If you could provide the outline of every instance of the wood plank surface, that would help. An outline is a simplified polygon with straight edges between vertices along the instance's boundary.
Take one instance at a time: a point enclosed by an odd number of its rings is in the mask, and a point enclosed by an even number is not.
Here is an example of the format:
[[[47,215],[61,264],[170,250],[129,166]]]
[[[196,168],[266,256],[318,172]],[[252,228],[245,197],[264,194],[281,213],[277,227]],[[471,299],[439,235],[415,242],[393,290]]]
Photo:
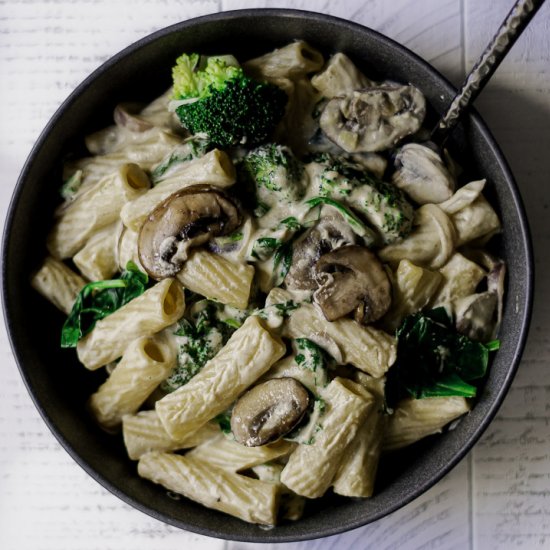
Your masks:
[[[512,388],[495,421],[465,460],[430,491],[401,510],[373,524],[342,535],[309,542],[262,546],[271,550],[412,549],[550,549],[550,382],[547,374],[550,357],[550,280],[545,271],[550,268],[550,187],[550,4],[546,4],[476,103],[508,159],[522,192],[533,233],[537,269],[535,309],[527,350]],[[480,2],[475,0],[352,0],[337,2],[306,0],[193,0],[139,0],[131,3],[120,0],[0,0],[0,165],[3,177],[0,189],[0,216],[4,217],[18,173],[38,134],[61,102],[93,69],[128,44],[155,30],[184,19],[215,11],[255,7],[290,7],[328,13],[362,23],[405,44],[458,84],[499,24],[513,1]],[[168,549],[231,550],[255,548],[252,544],[219,541],[174,529],[131,508],[96,484],[63,450],[41,420],[19,377],[3,325],[0,331],[0,550],[77,550]]]

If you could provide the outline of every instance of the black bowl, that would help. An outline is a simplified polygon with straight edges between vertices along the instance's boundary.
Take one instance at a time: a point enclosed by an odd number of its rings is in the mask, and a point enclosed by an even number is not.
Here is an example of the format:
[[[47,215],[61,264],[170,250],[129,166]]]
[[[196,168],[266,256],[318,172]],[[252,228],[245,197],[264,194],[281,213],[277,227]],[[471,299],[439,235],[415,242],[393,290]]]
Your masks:
[[[383,461],[374,498],[367,500],[351,500],[328,495],[310,503],[304,519],[267,531],[183,499],[176,501],[168,497],[164,489],[138,477],[135,464],[127,458],[121,439],[104,434],[90,419],[83,405],[102,377],[79,366],[73,352],[58,349],[59,330],[64,318],[29,287],[29,278],[45,254],[44,242],[58,197],[62,160],[67,153],[81,149],[83,136],[110,123],[113,107],[120,101],[150,100],[170,85],[170,69],[175,58],[183,51],[235,54],[243,60],[301,38],[328,54],[342,50],[373,78],[388,78],[416,85],[425,93],[433,109],[432,118],[444,109],[456,90],[430,65],[400,45],[365,27],[329,16],[299,11],[270,9],[237,11],[211,15],[176,24],[142,39],[108,61],[83,82],[59,108],[36,143],[21,174],[9,210],[3,238],[3,297],[5,318],[17,363],[35,404],[55,436],[76,461],[102,485],[128,503],[162,521],[200,534],[235,540],[259,542],[297,541],[332,535],[370,523],[399,508],[426,491],[463,458],[490,423],[511,384],[526,339],[532,299],[533,266],[528,226],[516,184],[498,147],[482,120],[474,113],[468,116],[453,135],[452,148],[472,178],[487,177],[489,197],[501,216],[503,231],[496,248],[508,265],[507,289],[501,334],[502,346],[495,356],[475,408],[455,429],[442,436],[429,438]]]

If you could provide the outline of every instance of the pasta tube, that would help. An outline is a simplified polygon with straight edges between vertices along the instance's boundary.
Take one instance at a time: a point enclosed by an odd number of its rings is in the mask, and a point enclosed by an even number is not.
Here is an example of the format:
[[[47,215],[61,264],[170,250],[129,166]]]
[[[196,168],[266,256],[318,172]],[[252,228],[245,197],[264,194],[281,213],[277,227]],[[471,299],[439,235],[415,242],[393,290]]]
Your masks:
[[[461,254],[457,252],[450,259],[440,270],[443,280],[433,301],[435,306],[441,305],[445,306],[452,307],[454,300],[474,294],[477,287],[486,274],[482,268]]]
[[[366,88],[374,85],[368,78],[359,71],[350,58],[340,52],[335,54],[331,57],[323,70],[312,77],[311,82],[314,87],[321,93],[324,98],[330,99],[337,96],[345,95],[354,91]]]
[[[242,309],[247,309],[254,275],[254,267],[248,264],[235,263],[219,255],[203,250],[194,250],[184,264],[182,269],[177,275],[178,280],[182,283],[184,287],[192,291],[225,304]]]
[[[93,134],[86,139],[88,148],[95,156],[87,157],[65,163],[64,180],[79,170],[82,172],[82,184],[73,198],[75,199],[96,185],[98,181],[117,170],[120,165],[128,162],[137,164],[144,170],[149,171],[181,142],[182,138],[160,128],[152,128],[144,132],[132,132],[125,129],[111,127]]]
[[[120,216],[125,226],[137,232],[150,212],[163,201],[176,192],[192,185],[201,184],[208,184],[223,188],[230,186],[235,182],[236,175],[234,166],[226,153],[218,149],[214,149],[202,157],[190,161],[173,177],[168,178],[162,181],[146,193],[125,205],[120,212]]]
[[[427,305],[439,288],[442,278],[441,273],[423,268],[415,265],[408,260],[405,259],[400,261],[393,283],[393,296],[392,305],[390,309],[383,319],[384,327],[390,331],[393,331],[398,328],[404,318],[408,315],[419,311]]]
[[[163,486],[169,490],[183,495],[203,505],[232,515],[249,522],[266,525],[275,525],[278,505],[279,485],[250,478],[221,469],[185,456],[165,453],[150,453],[143,456],[138,463],[138,471],[139,475]]]
[[[109,279],[119,270],[117,258],[117,245],[121,228],[121,222],[114,222],[92,235],[81,250],[73,257],[73,261],[83,275],[90,281],[97,281]]]
[[[62,259],[74,256],[84,245],[93,233],[119,219],[121,209],[125,203],[145,192],[150,185],[148,177],[142,169],[136,164],[122,164],[117,171],[105,177],[80,195],[74,200],[63,206],[58,213],[58,219],[49,236],[47,244],[50,252],[54,257]]]
[[[121,359],[109,377],[91,397],[89,405],[95,417],[102,426],[108,429],[116,428],[120,425],[125,414],[134,414],[148,397],[162,381],[166,378],[176,365],[176,356],[175,349],[161,336],[139,338],[130,343]]]
[[[285,354],[285,345],[277,338],[272,336],[261,324],[257,317],[251,315],[232,336],[220,352],[203,367],[189,382],[163,398],[156,403],[156,410],[167,432],[174,438],[180,438],[192,432],[212,418],[227,409],[236,398]]]
[[[333,488],[335,493],[345,496],[366,498],[372,496],[382,448],[382,441],[387,421],[387,416],[383,411],[384,404],[385,378],[375,379],[359,371],[355,371],[354,379],[373,395],[374,404],[369,411],[365,421],[358,431],[354,439],[347,450],[334,479]]]
[[[379,251],[378,255],[381,260],[395,266],[403,259],[408,259],[417,265],[434,269],[438,268],[446,263],[454,251],[456,238],[456,231],[452,221],[439,206],[432,204],[425,204],[415,211],[413,232],[405,239],[388,245]]]
[[[226,436],[222,435],[218,437],[210,440],[192,449],[186,456],[195,460],[230,471],[237,472],[259,465],[289,454],[294,448],[293,444],[284,440],[280,440],[272,444],[253,447],[247,447],[227,438]]]
[[[390,416],[383,440],[383,450],[395,450],[411,444],[429,435],[440,433],[445,425],[466,413],[470,411],[470,403],[463,397],[435,397],[419,399],[408,398],[400,402],[393,415]]]
[[[345,452],[365,420],[374,403],[373,396],[361,386],[350,380],[336,377],[327,387],[322,396],[326,403],[327,410],[324,414],[322,422],[322,429],[316,436],[312,444],[300,444],[291,455],[281,474],[281,482],[287,487],[298,494],[309,498],[316,498],[322,496],[330,486],[338,469]]]
[[[248,73],[256,77],[260,76],[266,79],[289,78],[293,79],[303,77],[312,72],[318,71],[324,65],[324,59],[321,53],[303,41],[299,40],[288,45],[256,58],[247,61],[243,66]]]
[[[138,246],[139,233],[123,226],[117,245],[117,249],[118,267],[120,271],[124,270],[128,262],[131,261],[135,263],[142,272],[146,272],[139,259]]]
[[[195,432],[179,439],[172,439],[164,428],[155,410],[141,411],[134,415],[125,415],[122,420],[122,433],[129,458],[136,460],[146,453],[153,451],[170,451],[195,447],[220,434],[220,428],[214,423],[206,423]]]
[[[79,360],[87,369],[94,370],[109,363],[122,356],[129,343],[137,338],[154,334],[174,323],[182,316],[185,308],[184,294],[180,284],[174,279],[165,279],[160,282],[110,315],[97,322],[93,330],[77,343],[77,352]]]
[[[60,261],[48,256],[31,280],[31,286],[61,311],[68,315],[71,311],[75,300],[79,292],[86,283],[85,280]]]

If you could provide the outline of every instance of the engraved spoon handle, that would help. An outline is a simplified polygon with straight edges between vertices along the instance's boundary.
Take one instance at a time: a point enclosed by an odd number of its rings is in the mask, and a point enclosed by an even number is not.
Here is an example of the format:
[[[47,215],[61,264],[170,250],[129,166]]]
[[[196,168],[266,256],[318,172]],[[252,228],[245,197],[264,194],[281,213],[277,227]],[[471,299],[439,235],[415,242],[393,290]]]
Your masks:
[[[473,68],[464,81],[459,91],[432,132],[431,140],[440,145],[444,142],[457,123],[464,112],[471,104],[484,87],[494,72],[543,3],[545,0],[517,0],[498,30]]]

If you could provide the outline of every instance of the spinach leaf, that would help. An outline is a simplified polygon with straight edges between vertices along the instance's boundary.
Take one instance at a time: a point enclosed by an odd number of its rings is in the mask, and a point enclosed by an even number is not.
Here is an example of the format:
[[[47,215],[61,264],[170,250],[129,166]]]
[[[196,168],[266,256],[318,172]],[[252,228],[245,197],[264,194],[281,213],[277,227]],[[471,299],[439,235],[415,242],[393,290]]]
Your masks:
[[[226,435],[231,434],[231,410],[227,410],[217,415],[213,420],[218,423],[221,431]]]
[[[396,364],[389,370],[386,388],[386,397],[389,404],[393,405],[400,399],[408,395],[417,398],[444,396],[454,396],[475,397],[477,392],[476,382],[485,375],[489,358],[489,351],[499,348],[497,343],[491,342],[486,345],[472,340],[456,331],[444,307],[407,316],[397,331],[398,346]]]
[[[145,291],[149,279],[147,275],[139,270],[135,263],[129,262],[119,279],[92,282],[85,285],[78,294],[71,311],[62,328],[61,341],[61,348],[75,347],[80,339],[93,329],[97,321],[109,315]]]

